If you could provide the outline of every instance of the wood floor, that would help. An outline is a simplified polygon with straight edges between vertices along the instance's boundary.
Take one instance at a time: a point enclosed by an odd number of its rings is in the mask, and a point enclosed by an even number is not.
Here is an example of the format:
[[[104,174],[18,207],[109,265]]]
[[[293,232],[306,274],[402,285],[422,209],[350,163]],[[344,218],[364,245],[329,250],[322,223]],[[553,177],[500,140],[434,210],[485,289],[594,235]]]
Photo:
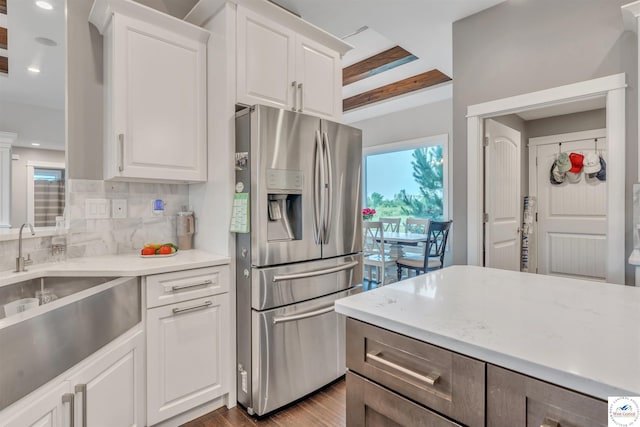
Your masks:
[[[271,416],[261,420],[257,420],[247,414],[245,410],[238,407],[229,409],[224,407],[183,425],[182,427],[208,427],[221,426],[246,427],[250,426],[281,427],[296,427],[319,426],[344,427],[346,423],[346,391],[345,380],[343,379],[337,382],[294,405],[275,413]]]

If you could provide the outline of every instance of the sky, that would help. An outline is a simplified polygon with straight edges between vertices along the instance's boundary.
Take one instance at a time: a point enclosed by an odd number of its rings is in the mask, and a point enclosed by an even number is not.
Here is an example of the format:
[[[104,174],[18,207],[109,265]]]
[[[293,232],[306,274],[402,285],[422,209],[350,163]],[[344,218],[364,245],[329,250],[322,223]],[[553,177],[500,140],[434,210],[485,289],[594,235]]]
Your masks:
[[[375,154],[366,156],[366,193],[368,198],[374,192],[380,193],[387,199],[393,200],[394,195],[398,193],[401,189],[405,189],[408,194],[419,194],[419,187],[412,175],[414,170],[411,165],[413,149],[387,153]]]

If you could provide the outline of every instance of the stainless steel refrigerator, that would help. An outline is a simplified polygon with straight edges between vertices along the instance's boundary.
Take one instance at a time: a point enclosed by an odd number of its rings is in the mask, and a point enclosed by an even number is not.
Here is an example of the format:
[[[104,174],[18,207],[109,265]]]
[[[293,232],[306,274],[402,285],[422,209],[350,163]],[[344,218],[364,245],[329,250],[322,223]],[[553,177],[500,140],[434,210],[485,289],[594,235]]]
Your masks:
[[[251,414],[264,415],[298,399],[337,379],[345,373],[344,344],[344,319],[333,311],[334,300],[360,292],[362,279],[361,180],[361,130],[308,115],[257,105],[236,114],[236,192],[249,193],[249,232],[236,234],[237,326],[237,383],[238,401]]]

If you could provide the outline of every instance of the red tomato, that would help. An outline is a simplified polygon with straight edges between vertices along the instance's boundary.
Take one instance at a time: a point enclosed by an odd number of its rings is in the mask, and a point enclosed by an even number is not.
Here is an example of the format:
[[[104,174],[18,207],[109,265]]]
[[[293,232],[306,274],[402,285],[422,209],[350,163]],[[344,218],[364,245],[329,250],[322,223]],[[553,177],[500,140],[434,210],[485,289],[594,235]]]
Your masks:
[[[142,249],[141,252],[142,255],[155,255],[155,249],[152,247],[146,247]]]
[[[166,246],[160,246],[158,253],[161,254],[165,255],[173,253],[172,252],[172,248],[169,246],[164,245]]]

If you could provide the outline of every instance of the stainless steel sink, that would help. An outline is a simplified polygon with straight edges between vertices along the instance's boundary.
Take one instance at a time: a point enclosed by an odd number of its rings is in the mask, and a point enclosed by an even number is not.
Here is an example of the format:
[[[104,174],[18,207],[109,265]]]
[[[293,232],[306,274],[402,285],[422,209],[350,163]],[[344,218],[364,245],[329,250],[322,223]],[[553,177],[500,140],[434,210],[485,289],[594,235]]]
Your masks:
[[[0,411],[67,370],[119,336],[141,321],[141,288],[139,278],[79,277],[42,277],[0,287],[0,305],[22,298],[33,297],[38,289],[51,289],[58,299],[50,303],[4,318],[4,310],[0,310],[0,387]]]

